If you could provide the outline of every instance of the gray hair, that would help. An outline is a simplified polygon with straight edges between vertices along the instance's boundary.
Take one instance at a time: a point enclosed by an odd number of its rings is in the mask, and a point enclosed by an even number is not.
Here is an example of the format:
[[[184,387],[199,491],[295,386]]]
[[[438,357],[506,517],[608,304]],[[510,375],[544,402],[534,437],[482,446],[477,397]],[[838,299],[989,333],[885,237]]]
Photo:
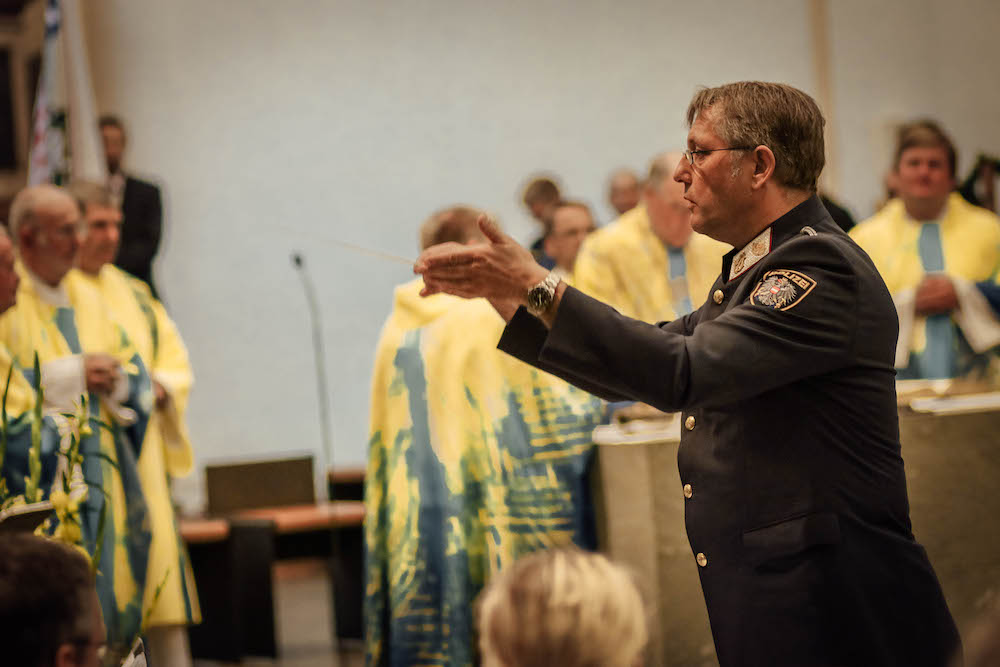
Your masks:
[[[659,189],[668,178],[671,178],[675,171],[679,160],[683,158],[683,153],[671,151],[659,154],[653,158],[650,164],[648,174],[645,183],[645,187],[653,189]]]
[[[105,185],[90,181],[82,180],[75,180],[69,184],[67,189],[69,194],[74,197],[82,212],[86,210],[87,205],[95,205],[105,207],[116,207],[116,202],[109,187]]]
[[[744,81],[698,90],[687,109],[686,119],[690,127],[698,116],[713,108],[716,134],[730,147],[745,146],[751,150],[759,146],[767,146],[775,156],[774,178],[776,182],[788,188],[814,192],[825,161],[823,131],[825,120],[817,104],[809,95],[789,85],[754,81]]]
[[[421,250],[448,242],[467,244],[472,240],[484,238],[477,224],[478,218],[486,213],[482,210],[466,205],[454,205],[433,213],[421,226],[419,233],[419,238]]]
[[[19,242],[20,229],[37,225],[38,219],[38,209],[45,204],[57,199],[64,198],[72,200],[71,196],[64,190],[57,186],[49,184],[42,184],[25,187],[16,195],[11,205],[8,225],[13,244],[17,246]]]

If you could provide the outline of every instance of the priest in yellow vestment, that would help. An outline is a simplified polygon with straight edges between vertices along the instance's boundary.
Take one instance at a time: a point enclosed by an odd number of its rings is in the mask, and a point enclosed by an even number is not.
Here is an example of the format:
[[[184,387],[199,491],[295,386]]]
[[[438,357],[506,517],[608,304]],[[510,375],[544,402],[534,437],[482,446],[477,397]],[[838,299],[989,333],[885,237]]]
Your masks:
[[[976,282],[992,280],[1000,269],[1000,219],[990,211],[970,204],[954,191],[955,149],[947,135],[932,121],[922,121],[904,126],[900,132],[893,171],[898,197],[890,200],[876,215],[853,228],[849,234],[870,255],[894,299],[900,323],[896,360],[899,379],[941,379],[985,372],[992,348],[1000,342],[1000,326]]]
[[[677,162],[684,157],[678,153],[667,153],[657,157],[652,161],[640,204],[609,225],[591,234],[583,243],[574,270],[575,287],[597,299],[611,305],[624,315],[652,323],[676,319],[697,309],[704,301],[721,268],[721,258],[731,247],[692,231],[690,224],[690,212],[683,198],[684,186],[672,179]]]
[[[420,279],[397,287],[393,311],[383,329],[376,352],[372,389],[370,445],[365,501],[366,569],[365,630],[368,665],[470,666],[476,663],[473,612],[475,598],[493,573],[511,565],[519,556],[544,548],[572,544],[595,547],[587,472],[593,449],[591,434],[605,413],[602,401],[498,351],[495,344],[505,324],[485,299],[467,301],[447,295],[420,298]],[[480,234],[475,224],[478,212],[461,206],[434,216],[425,228],[424,247],[445,241],[467,241]]]
[[[2,480],[0,491],[0,502],[24,495],[32,473],[29,461],[31,444],[31,412],[35,406],[35,393],[19,366],[15,364],[4,342],[0,342],[0,382],[6,384],[0,393],[7,422],[3,438],[4,446],[0,451],[0,469]],[[15,305],[18,285],[20,281],[15,265],[13,244],[6,230],[0,226],[0,315]],[[57,451],[59,440],[53,424],[47,423],[43,429],[37,466],[37,489],[43,493],[54,481],[58,460]],[[27,502],[41,500],[40,496],[26,498]]]
[[[115,323],[99,292],[80,282],[64,279],[72,268],[83,232],[80,212],[74,200],[63,189],[45,184],[22,189],[11,205],[10,226],[19,257],[17,268],[20,278],[16,305],[0,317],[0,338],[20,366],[30,372],[36,352],[38,356],[47,412],[72,412],[83,394],[89,394],[91,434],[82,437],[83,477],[90,490],[80,510],[81,529],[85,548],[98,559],[96,584],[108,634],[108,646],[111,657],[125,653],[140,630],[150,542],[149,517],[136,466],[153,401],[152,389],[144,364],[122,328]]]
[[[184,416],[193,378],[186,348],[174,323],[146,284],[112,264],[119,246],[122,215],[107,187],[87,182],[75,182],[70,188],[82,211],[88,230],[77,257],[77,268],[69,273],[66,281],[79,281],[100,292],[115,318],[131,339],[151,376],[155,398],[155,408],[151,414],[138,464],[140,478],[148,507],[152,537],[147,582],[143,605],[148,614],[148,650],[153,663],[181,667],[192,664],[185,626],[200,622],[201,617],[193,575],[184,544],[179,534],[170,494],[170,478],[187,475],[193,467],[193,452]]]

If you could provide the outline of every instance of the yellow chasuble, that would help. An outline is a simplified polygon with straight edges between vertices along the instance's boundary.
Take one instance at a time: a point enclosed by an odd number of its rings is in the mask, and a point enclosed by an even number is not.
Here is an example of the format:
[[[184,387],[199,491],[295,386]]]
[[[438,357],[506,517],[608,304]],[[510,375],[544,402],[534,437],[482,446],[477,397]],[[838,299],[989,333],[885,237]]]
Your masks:
[[[8,372],[10,376],[10,383],[7,392],[5,407],[8,419],[12,421],[28,413],[35,405],[35,398],[34,391],[27,379],[20,370],[19,366],[15,366],[10,352],[4,342],[0,341],[0,398],[2,398],[4,389],[2,385],[7,382]]]
[[[902,368],[899,376],[903,379],[923,354],[928,354],[928,325],[931,318],[916,316],[913,311],[913,292],[927,273],[940,271],[950,276],[974,283],[993,279],[1000,267],[1000,220],[990,211],[970,204],[955,192],[949,196],[941,218],[937,223],[925,223],[938,228],[933,230],[935,243],[932,249],[938,253],[940,268],[926,270],[926,240],[922,257],[921,238],[926,224],[909,217],[900,198],[891,200],[877,213],[851,230],[850,235],[870,256],[896,302],[900,317],[900,347],[897,356],[897,367]],[[958,349],[957,343],[946,354],[971,356],[971,351]],[[968,372],[967,363],[956,362],[959,373]],[[907,349],[907,331],[912,331]],[[962,291],[957,284],[956,289],[961,299]],[[908,377],[927,377],[918,373]],[[959,311],[951,319],[961,316]]]
[[[722,256],[730,250],[729,246],[694,232],[683,250],[670,252],[652,230],[645,206],[640,205],[624,214],[616,221],[590,235],[584,242],[574,268],[575,287],[595,298],[612,306],[624,315],[652,323],[676,319],[699,307],[707,297],[710,288],[719,274]]]
[[[384,326],[377,348],[372,387],[370,443],[365,492],[366,580],[365,621],[368,664],[391,665],[456,666],[476,664],[472,607],[491,574],[511,565],[516,559],[535,550],[574,543],[589,548],[596,547],[587,473],[593,446],[591,433],[605,415],[602,401],[495,349],[505,323],[484,299],[465,300],[446,295],[419,298],[422,281],[418,279],[396,289],[394,310]]]
[[[169,478],[187,475],[193,467],[193,453],[184,416],[193,379],[186,348],[174,324],[159,301],[153,298],[147,285],[111,264],[106,264],[96,277],[78,270],[71,271],[66,280],[70,282],[81,282],[99,291],[119,324],[125,329],[152,377],[167,389],[170,399],[165,407],[153,409],[138,464],[140,477],[148,507],[152,532],[152,541],[143,610],[149,612],[149,626],[194,624],[202,621],[193,575],[185,546],[179,534],[170,495]],[[159,597],[154,600],[157,588],[162,586]]]
[[[81,529],[85,548],[93,555],[100,552],[96,584],[108,633],[109,655],[119,655],[128,649],[140,629],[150,540],[148,516],[137,470],[137,462],[153,397],[146,369],[124,331],[114,322],[100,294],[87,286],[66,280],[57,288],[36,283],[19,261],[16,267],[21,278],[16,305],[0,317],[0,340],[6,344],[14,360],[30,375],[36,351],[40,361],[47,413],[74,411],[72,406],[86,390],[82,354],[108,354],[118,359],[125,376],[118,385],[125,393],[112,399],[90,393],[91,435],[82,438],[83,476],[90,490],[80,510]]]
[[[30,474],[29,451],[31,444],[31,411],[35,406],[35,395],[32,387],[18,365],[14,363],[6,344],[0,341],[0,399],[2,397],[9,372],[10,379],[4,406],[8,422],[6,437],[6,449],[1,452],[0,468],[4,482],[4,493],[0,494],[0,500],[25,494],[25,478]],[[38,489],[43,492],[52,484],[57,463],[56,444],[43,437],[40,461],[42,468]]]

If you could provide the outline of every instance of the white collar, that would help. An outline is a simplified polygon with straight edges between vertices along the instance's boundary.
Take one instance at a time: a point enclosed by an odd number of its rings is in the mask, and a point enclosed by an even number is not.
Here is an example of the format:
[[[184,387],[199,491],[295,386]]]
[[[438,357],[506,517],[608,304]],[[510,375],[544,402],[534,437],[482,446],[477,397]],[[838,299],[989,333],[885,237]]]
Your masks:
[[[71,307],[71,303],[65,285],[65,278],[55,287],[49,285],[39,277],[25,265],[24,268],[30,279],[33,287],[40,300],[50,305],[57,307]]]
[[[770,225],[732,257],[730,274],[728,280],[732,280],[738,276],[743,274],[769,254],[772,248],[772,229]]]

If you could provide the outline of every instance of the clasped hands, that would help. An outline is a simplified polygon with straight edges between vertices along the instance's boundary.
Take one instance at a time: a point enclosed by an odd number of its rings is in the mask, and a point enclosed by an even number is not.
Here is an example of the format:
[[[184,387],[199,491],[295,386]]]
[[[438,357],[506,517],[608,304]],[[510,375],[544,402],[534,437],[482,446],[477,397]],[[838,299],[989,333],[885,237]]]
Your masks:
[[[124,372],[119,361],[115,357],[105,354],[88,354],[83,356],[87,390],[106,397],[111,396],[118,381],[124,381]],[[160,408],[164,407],[169,400],[169,393],[161,383],[153,378],[152,383],[154,393],[155,407]]]
[[[915,310],[918,315],[925,316],[950,313],[958,308],[958,298],[953,283],[948,276],[941,274],[930,274],[925,276],[917,288],[915,299]]]
[[[485,242],[475,242],[467,245],[451,242],[430,247],[423,251],[414,265],[414,272],[422,275],[425,285],[420,296],[446,293],[465,298],[485,297],[504,318],[509,321],[519,305],[526,305],[527,291],[547,277],[548,271],[536,263],[530,252],[500,230],[494,222],[485,216],[480,216],[478,226],[486,238]]]
[[[117,359],[109,355],[103,354],[88,354],[83,357],[84,362],[85,378],[87,390],[103,396],[110,396],[114,390],[116,382],[123,377],[121,365]]]

